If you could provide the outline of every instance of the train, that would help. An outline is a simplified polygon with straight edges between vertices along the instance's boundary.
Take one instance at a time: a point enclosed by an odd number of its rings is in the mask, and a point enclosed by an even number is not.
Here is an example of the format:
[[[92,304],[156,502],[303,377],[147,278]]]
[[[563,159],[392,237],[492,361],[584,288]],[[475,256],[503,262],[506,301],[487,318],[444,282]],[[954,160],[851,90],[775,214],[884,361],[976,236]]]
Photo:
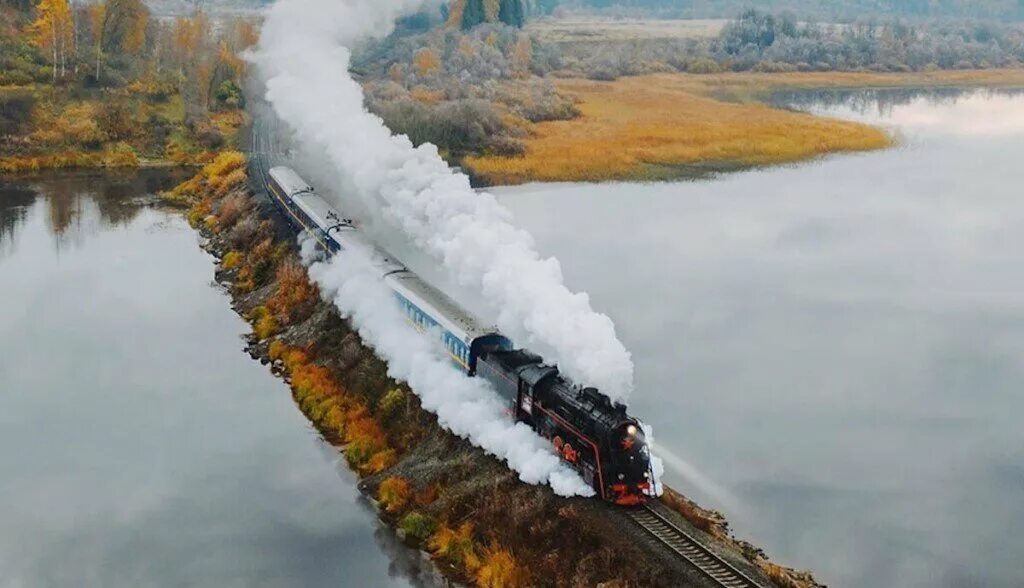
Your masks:
[[[392,293],[401,312],[418,331],[437,336],[454,365],[468,376],[486,379],[500,395],[511,417],[528,425],[551,442],[556,453],[588,483],[602,500],[624,506],[643,504],[654,491],[654,477],[649,448],[640,422],[628,414],[625,406],[614,402],[595,388],[574,385],[539,356],[525,349],[519,349],[496,328],[487,326],[441,291],[424,281],[398,261],[372,244],[361,234],[353,221],[340,214],[291,168],[281,166],[270,169],[265,176],[265,184],[271,198],[293,226],[315,239],[320,249],[329,255],[348,250],[375,251],[380,261],[381,277]]]

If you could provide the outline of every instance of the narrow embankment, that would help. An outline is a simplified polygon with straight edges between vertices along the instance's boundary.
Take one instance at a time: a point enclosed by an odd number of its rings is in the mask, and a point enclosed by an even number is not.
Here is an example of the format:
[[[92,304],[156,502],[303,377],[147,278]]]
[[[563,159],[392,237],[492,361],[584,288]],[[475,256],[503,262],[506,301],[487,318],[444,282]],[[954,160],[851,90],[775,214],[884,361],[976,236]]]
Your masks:
[[[173,201],[190,203],[189,220],[205,237],[205,247],[220,259],[216,279],[231,292],[235,309],[254,325],[248,348],[251,355],[267,364],[290,384],[297,405],[328,441],[342,449],[350,466],[361,476],[360,488],[380,505],[381,520],[395,528],[405,542],[428,552],[443,575],[456,582],[482,586],[709,586],[709,580],[656,542],[619,511],[592,499],[556,497],[548,487],[524,484],[498,460],[442,429],[406,386],[388,378],[387,369],[329,302],[324,302],[299,261],[295,236],[266,198],[252,194],[245,170],[245,157],[228,152],[168,195]],[[767,563],[757,549],[730,539],[724,520],[671,492],[660,508],[746,572],[769,584]],[[773,568],[783,586],[813,586],[789,570]]]

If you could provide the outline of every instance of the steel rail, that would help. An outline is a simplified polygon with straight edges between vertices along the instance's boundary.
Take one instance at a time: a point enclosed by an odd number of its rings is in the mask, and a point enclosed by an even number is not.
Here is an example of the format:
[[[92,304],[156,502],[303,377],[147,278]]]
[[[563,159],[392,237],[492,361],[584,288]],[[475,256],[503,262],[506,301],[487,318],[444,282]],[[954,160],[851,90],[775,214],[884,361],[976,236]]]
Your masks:
[[[710,550],[688,533],[657,512],[649,504],[627,511],[628,516],[661,544],[696,568],[719,586],[727,588],[764,588],[760,585],[744,573]]]

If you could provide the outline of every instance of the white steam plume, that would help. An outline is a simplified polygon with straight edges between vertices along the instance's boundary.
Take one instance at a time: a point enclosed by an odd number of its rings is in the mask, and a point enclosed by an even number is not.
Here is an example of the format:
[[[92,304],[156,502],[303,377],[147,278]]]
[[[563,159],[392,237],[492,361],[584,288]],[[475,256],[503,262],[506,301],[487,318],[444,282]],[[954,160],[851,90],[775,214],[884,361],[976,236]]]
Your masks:
[[[616,336],[613,322],[606,316],[593,311],[587,295],[566,289],[559,263],[554,258],[541,259],[530,236],[512,225],[509,214],[491,195],[474,193],[465,175],[452,173],[431,144],[415,148],[406,136],[393,136],[380,119],[364,110],[362,88],[347,74],[351,55],[348,47],[366,37],[388,35],[396,18],[421,8],[425,0],[280,0],[268,11],[259,46],[252,57],[267,81],[267,98],[280,118],[295,130],[299,139],[314,149],[321,150],[338,171],[340,184],[352,186],[369,210],[399,226],[418,247],[439,260],[456,283],[480,293],[497,317],[497,326],[515,341],[556,363],[567,377],[578,384],[597,386],[614,400],[625,401],[632,389],[633,365],[629,354]]]
[[[380,278],[381,272],[366,252],[346,250],[325,261],[315,261],[315,249],[306,238],[301,247],[304,259],[311,262],[310,274],[321,290],[354,325],[365,342],[373,347],[378,356],[387,361],[389,376],[407,383],[416,393],[425,409],[437,415],[439,423],[454,434],[470,439],[474,444],[507,463],[524,482],[535,484],[548,483],[557,494],[564,496],[593,496],[595,491],[554,454],[549,443],[524,424],[512,421],[505,413],[505,406],[485,380],[466,377],[452,367],[435,340],[417,333],[402,316],[390,291]]]

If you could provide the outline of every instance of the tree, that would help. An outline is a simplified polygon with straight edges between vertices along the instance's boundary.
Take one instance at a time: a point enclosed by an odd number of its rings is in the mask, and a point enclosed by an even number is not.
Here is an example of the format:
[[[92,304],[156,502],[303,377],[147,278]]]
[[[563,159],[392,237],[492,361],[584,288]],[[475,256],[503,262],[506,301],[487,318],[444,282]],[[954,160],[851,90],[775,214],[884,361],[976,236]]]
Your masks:
[[[0,0],[0,5],[9,6],[24,15],[27,15],[31,12],[32,4],[31,0]]]
[[[522,0],[501,0],[498,16],[499,21],[510,26],[521,28],[524,26],[524,10]]]
[[[513,70],[520,75],[525,77],[530,67],[532,59],[532,41],[528,35],[521,32],[511,51],[510,60]]]
[[[422,48],[415,53],[414,62],[417,74],[420,78],[424,78],[430,75],[439,69],[440,65],[440,60],[436,53],[431,48]]]
[[[98,83],[101,76],[100,70],[106,24],[107,5],[103,3],[98,3],[89,6],[88,13],[94,41],[96,62],[95,69],[95,78]]]
[[[53,72],[53,81],[56,82],[59,67],[61,76],[66,76],[67,51],[74,40],[72,14],[68,0],[42,0],[37,8],[37,17],[30,27],[33,42],[42,50],[51,55]]]
[[[145,35],[149,17],[149,10],[141,0],[107,0],[103,27],[105,31],[103,48],[108,51],[125,53],[131,55],[138,55],[145,46]]]
[[[487,22],[496,22],[498,19],[498,15],[503,0],[483,0],[484,16],[484,20]]]
[[[469,30],[486,21],[486,11],[482,0],[464,0],[465,4],[462,11],[461,28],[464,30]]]

